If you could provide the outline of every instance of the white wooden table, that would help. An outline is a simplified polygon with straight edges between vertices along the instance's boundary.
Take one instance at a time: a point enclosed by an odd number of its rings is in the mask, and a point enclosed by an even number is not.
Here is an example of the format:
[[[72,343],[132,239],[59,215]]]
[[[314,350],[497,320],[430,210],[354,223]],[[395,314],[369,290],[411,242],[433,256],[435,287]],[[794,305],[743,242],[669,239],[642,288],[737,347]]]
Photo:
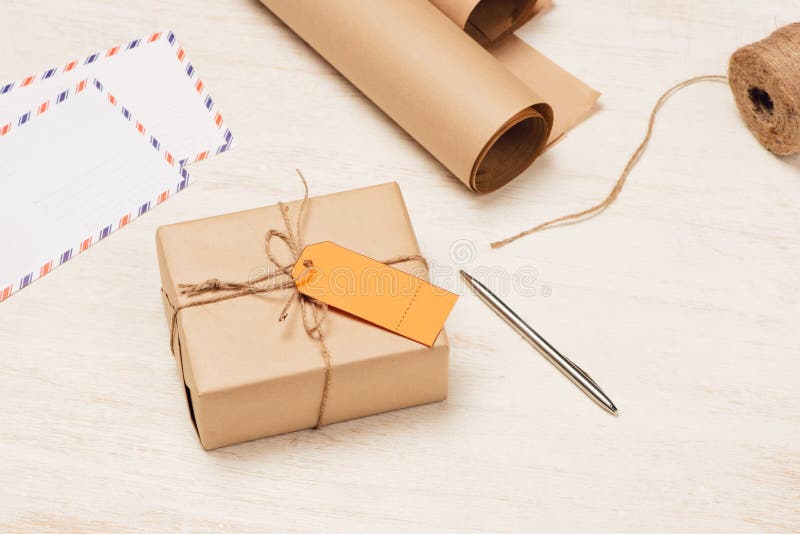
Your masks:
[[[519,35],[604,93],[599,110],[512,184],[486,197],[471,193],[255,0],[3,0],[0,4],[0,81],[14,78],[158,29],[174,29],[220,106],[237,142],[235,150],[192,167],[197,184],[0,306],[0,530],[309,531],[558,531],[663,532],[799,531],[800,523],[800,339],[797,328],[800,272],[800,159],[776,159],[759,146],[740,121],[728,90],[721,83],[693,87],[675,97],[664,110],[652,145],[618,203],[594,221],[533,236],[496,252],[487,243],[528,225],[582,207],[604,196],[644,129],[647,112],[660,92],[681,78],[725,71],[729,53],[797,17],[797,0],[742,1],[718,0],[559,0],[554,9],[525,26]],[[613,418],[594,405],[474,298],[465,294],[447,323],[452,345],[450,398],[440,403],[208,452],[202,451],[187,416],[160,301],[153,232],[163,224],[297,198],[301,193],[293,168],[303,169],[317,195],[396,179],[400,183],[425,254],[440,266],[495,269],[513,276],[536,274],[534,296],[509,289],[505,298],[560,348],[588,370],[620,406],[620,417]]]

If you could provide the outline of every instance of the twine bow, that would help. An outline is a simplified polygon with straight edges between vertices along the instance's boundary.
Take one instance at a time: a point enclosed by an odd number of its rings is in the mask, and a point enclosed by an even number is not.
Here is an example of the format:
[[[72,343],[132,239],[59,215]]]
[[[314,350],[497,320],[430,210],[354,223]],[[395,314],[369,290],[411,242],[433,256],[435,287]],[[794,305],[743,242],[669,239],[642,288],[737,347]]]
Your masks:
[[[271,229],[266,232],[264,243],[266,256],[275,269],[268,273],[244,282],[228,281],[212,278],[200,283],[178,285],[180,294],[185,295],[191,298],[210,294],[214,295],[203,299],[194,299],[176,307],[172,305],[166,292],[162,291],[173,311],[170,344],[173,348],[177,337],[178,343],[178,352],[182,362],[180,340],[178,333],[178,313],[187,308],[202,306],[255,294],[264,294],[287,289],[292,290],[278,317],[279,322],[285,321],[294,302],[299,301],[304,329],[307,335],[318,342],[325,367],[325,380],[317,420],[315,427],[322,427],[331,381],[331,357],[322,328],[328,309],[326,304],[299,292],[296,279],[292,275],[292,270],[299,259],[304,248],[302,237],[302,223],[309,196],[308,184],[302,173],[296,170],[304,186],[304,195],[294,225],[291,220],[288,206],[282,202],[278,203],[286,230]],[[291,254],[292,261],[286,265],[278,259],[272,249],[272,241],[276,238],[286,244]],[[423,262],[427,268],[427,261],[420,255],[407,255],[393,258],[382,263],[389,265],[415,260]],[[314,268],[312,260],[305,260],[304,264],[305,270],[298,276],[298,281]]]

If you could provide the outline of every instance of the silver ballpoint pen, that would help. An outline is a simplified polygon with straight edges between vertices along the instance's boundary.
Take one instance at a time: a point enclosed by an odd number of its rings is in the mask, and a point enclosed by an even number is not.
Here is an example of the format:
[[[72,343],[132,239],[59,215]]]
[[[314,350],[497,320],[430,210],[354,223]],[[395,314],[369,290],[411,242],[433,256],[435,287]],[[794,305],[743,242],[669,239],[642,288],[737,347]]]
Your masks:
[[[501,300],[485,286],[461,269],[460,274],[477,296],[502,318],[575,384],[602,407],[614,415],[618,412],[616,406],[589,375],[569,359],[561,354]]]

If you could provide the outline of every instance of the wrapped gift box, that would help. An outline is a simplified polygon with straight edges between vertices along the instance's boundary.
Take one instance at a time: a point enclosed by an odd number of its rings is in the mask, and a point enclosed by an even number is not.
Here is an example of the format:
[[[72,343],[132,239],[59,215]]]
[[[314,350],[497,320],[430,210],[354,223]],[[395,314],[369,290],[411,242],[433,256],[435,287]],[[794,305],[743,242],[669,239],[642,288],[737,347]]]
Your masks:
[[[181,309],[173,324],[174,311],[198,297],[182,294],[178,286],[207,280],[246,281],[275,269],[265,256],[265,234],[269,229],[287,230],[278,205],[160,227],[157,232],[157,247],[168,326],[176,328],[172,348],[183,381],[190,412],[203,447],[209,449],[316,426],[325,385],[325,365],[319,341],[308,335],[302,324],[301,308],[295,303],[285,321],[277,321],[282,309],[292,294],[292,289],[241,296],[233,299]],[[444,329],[431,348],[331,308],[324,319],[324,340],[331,356],[330,380],[322,425],[446,399],[449,350]],[[301,230],[305,245],[328,240],[380,261],[421,253],[398,184],[386,184],[308,199]],[[426,279],[427,270],[421,261],[411,261],[393,266]],[[294,260],[284,243],[273,243],[273,250],[285,266]],[[292,222],[297,218],[300,201],[287,204]]]

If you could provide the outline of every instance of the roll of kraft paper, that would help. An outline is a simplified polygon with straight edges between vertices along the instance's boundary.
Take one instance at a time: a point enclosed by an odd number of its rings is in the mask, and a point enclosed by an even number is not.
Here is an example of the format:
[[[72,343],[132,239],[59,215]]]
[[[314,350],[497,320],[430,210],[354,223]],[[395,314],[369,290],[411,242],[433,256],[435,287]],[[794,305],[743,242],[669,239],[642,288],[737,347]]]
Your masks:
[[[469,188],[479,192],[493,191],[512,180],[531,164],[545,147],[553,125],[553,110],[541,96],[507,69],[428,0],[382,0],[378,2],[362,0],[260,0],[276,15],[429,151]]]

